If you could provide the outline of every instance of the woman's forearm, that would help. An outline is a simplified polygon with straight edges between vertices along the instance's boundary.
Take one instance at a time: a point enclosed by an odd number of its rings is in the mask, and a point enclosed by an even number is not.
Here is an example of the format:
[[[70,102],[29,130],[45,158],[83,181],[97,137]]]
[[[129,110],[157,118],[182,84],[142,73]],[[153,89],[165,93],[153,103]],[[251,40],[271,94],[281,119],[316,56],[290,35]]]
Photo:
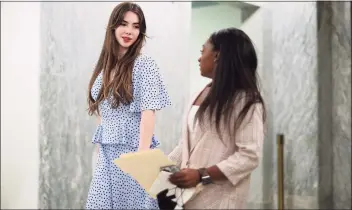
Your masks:
[[[222,172],[215,164],[214,166],[212,166],[206,169],[209,175],[213,181],[218,181],[227,180],[227,178]]]
[[[138,150],[146,150],[150,148],[151,143],[154,131],[155,121],[155,112],[152,110],[144,110],[146,111],[142,111],[142,113],[140,125],[140,135],[139,146]]]
[[[97,115],[97,117],[98,127],[101,123],[101,116]],[[99,154],[99,145],[98,144],[96,145],[97,149],[97,154]]]

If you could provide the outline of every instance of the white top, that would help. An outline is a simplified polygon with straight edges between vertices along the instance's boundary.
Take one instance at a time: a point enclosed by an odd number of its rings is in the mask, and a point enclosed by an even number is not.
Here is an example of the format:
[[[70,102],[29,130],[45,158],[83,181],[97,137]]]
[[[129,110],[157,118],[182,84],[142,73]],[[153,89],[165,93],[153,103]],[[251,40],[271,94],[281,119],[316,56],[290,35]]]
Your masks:
[[[197,121],[194,125],[195,115],[199,108],[199,106],[195,105],[193,105],[190,110],[189,114],[188,115],[188,124],[189,134],[190,148],[193,148],[195,143],[194,135],[195,135],[194,129],[197,125],[198,122]]]

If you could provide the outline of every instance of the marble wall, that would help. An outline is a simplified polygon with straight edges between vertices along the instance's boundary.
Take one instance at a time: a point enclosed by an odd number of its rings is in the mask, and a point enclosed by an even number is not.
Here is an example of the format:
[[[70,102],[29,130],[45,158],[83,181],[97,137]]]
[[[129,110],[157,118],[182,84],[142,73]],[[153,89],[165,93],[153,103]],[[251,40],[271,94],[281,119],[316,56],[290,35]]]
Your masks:
[[[45,209],[84,208],[92,173],[92,155],[93,147],[91,139],[96,126],[96,119],[88,116],[86,99],[88,82],[101,49],[109,16],[117,2],[102,3],[94,2],[75,3],[73,2],[57,3],[41,2],[41,63],[40,86],[41,93],[40,104],[40,165],[39,208]],[[148,39],[144,50],[158,62],[173,102],[173,106],[158,114],[157,118],[156,133],[162,143],[162,149],[168,152],[176,145],[180,134],[180,120],[184,105],[188,99],[189,84],[188,80],[189,64],[187,51],[189,30],[191,4],[187,2],[183,3],[167,2],[159,3],[144,2],[140,4],[146,15]]]
[[[284,147],[285,151],[285,185],[286,207],[291,208],[318,208],[318,199],[317,201],[319,176],[317,144],[318,146],[318,117],[317,112],[318,108],[317,57],[317,32],[316,5],[314,2],[300,3],[283,3],[276,3],[270,7],[272,14],[272,45],[273,98],[273,121],[275,134],[281,133],[285,135],[285,143]],[[273,178],[274,195],[276,195],[277,183],[276,174],[275,172]],[[274,171],[277,171],[276,156],[274,154]]]
[[[276,135],[282,132],[285,136],[285,194],[286,208],[317,208],[318,180],[317,153],[316,147],[318,142],[317,129],[317,82],[316,49],[317,43],[316,36],[316,8],[314,3],[281,3],[268,3],[256,12],[243,26],[244,31],[248,32],[253,41],[262,50],[258,50],[259,58],[259,72],[263,94],[267,105],[267,130],[261,166],[253,173],[252,183],[260,183],[260,191],[256,185],[252,187],[248,204],[248,208],[277,208],[277,170]],[[252,18],[256,18],[255,22]]]
[[[40,197],[39,208],[83,208],[91,176],[91,156],[93,147],[91,143],[91,138],[95,129],[95,120],[88,116],[86,99],[87,93],[87,86],[103,41],[105,27],[113,4],[100,4],[97,10],[97,3],[56,3],[42,2],[41,7],[41,41],[42,53],[40,83],[41,94],[40,131]]]
[[[276,134],[281,133],[285,134],[285,208],[345,208],[351,205],[350,174],[351,124],[351,106],[350,102],[351,86],[351,61],[350,3],[336,2],[323,7],[314,2],[282,2],[280,3],[267,3],[242,25],[242,29],[248,33],[258,48],[259,68],[263,93],[267,106],[268,115],[267,124],[267,133],[264,147],[262,163],[253,174],[250,197],[248,203],[248,208],[277,208],[277,175]]]

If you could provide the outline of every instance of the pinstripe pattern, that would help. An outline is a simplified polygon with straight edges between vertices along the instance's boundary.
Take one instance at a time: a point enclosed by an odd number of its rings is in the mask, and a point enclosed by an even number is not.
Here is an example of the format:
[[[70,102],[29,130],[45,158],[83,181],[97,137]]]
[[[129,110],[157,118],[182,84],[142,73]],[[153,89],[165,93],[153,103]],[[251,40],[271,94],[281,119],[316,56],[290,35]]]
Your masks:
[[[250,181],[250,174],[258,165],[260,154],[261,155],[264,136],[264,126],[262,118],[262,109],[261,105],[254,106],[236,133],[234,138],[226,132],[223,122],[220,127],[222,131],[223,140],[221,141],[216,131],[214,122],[205,122],[203,127],[197,125],[194,130],[195,141],[198,141],[191,155],[188,144],[189,134],[187,123],[187,118],[191,106],[194,100],[192,102],[186,110],[183,126],[182,137],[177,147],[169,154],[169,158],[178,164],[181,168],[185,168],[189,159],[189,168],[196,168],[207,167],[217,165],[221,171],[225,174],[228,179],[227,181],[219,181],[214,184],[209,185],[192,200],[185,205],[185,209],[241,209],[245,208],[246,201],[248,193]],[[238,112],[243,104],[240,100],[232,119],[236,119]],[[197,95],[192,99],[196,99]]]

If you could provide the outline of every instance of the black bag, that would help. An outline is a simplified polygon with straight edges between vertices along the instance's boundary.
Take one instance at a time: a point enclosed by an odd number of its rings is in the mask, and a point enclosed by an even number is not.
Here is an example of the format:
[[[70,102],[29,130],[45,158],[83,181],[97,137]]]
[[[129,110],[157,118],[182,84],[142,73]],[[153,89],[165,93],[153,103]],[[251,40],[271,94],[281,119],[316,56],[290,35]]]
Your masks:
[[[176,194],[168,196],[167,195],[169,191],[169,189],[165,189],[157,194],[157,199],[160,210],[174,210],[178,203],[172,200],[176,198]],[[172,173],[174,173],[180,170],[181,169],[174,165],[169,165],[171,166],[165,166],[160,168],[160,171],[164,171]],[[174,192],[176,193],[176,191]]]
[[[167,196],[167,194],[169,191],[170,190],[166,189],[157,194],[157,199],[160,210],[172,210],[176,208],[177,203],[171,199],[177,198],[176,197],[176,195]]]

